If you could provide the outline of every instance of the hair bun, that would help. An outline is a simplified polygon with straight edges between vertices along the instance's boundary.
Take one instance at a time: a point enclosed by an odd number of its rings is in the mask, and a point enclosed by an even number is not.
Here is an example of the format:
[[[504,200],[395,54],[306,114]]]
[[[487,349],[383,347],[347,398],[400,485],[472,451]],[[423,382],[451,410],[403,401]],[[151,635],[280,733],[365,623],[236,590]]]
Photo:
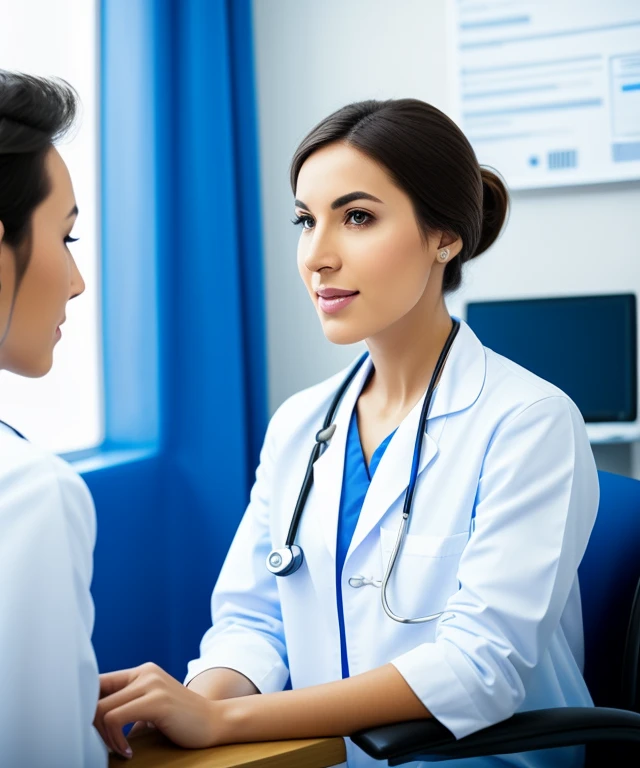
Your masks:
[[[477,257],[489,248],[498,237],[505,223],[509,207],[509,195],[505,183],[494,171],[481,167],[481,174],[483,193],[483,205],[482,228],[479,242],[472,258]]]
[[[15,72],[0,69],[0,155],[26,153],[41,151],[70,131],[74,123],[79,104],[76,91],[65,81],[59,78],[47,78]]]

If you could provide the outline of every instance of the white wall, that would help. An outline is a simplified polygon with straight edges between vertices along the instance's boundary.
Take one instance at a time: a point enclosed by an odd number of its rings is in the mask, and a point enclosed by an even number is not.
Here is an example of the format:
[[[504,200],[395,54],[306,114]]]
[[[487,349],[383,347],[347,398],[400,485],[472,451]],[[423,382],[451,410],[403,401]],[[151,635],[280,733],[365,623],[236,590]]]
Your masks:
[[[449,111],[445,0],[325,0],[321,3],[304,0],[253,0],[258,100],[270,398],[271,412],[291,393],[321,380],[350,362],[360,347],[337,347],[326,340],[298,275],[296,265],[297,230],[289,222],[293,215],[292,196],[288,183],[289,162],[298,143],[317,121],[350,101],[372,98],[420,97],[444,111]],[[464,286],[446,301],[451,312],[458,315],[467,300],[624,291],[640,291],[640,183],[627,183],[514,193],[509,224],[494,248],[467,267]],[[600,467],[640,477],[640,449],[617,445],[595,447],[596,455]]]

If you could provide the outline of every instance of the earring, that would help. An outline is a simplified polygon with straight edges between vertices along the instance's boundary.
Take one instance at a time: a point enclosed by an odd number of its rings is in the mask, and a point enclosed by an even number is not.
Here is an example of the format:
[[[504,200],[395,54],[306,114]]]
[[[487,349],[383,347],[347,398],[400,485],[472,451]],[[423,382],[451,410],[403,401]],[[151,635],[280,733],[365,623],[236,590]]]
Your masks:
[[[446,261],[449,255],[449,249],[445,248],[438,255],[439,260],[443,262]]]

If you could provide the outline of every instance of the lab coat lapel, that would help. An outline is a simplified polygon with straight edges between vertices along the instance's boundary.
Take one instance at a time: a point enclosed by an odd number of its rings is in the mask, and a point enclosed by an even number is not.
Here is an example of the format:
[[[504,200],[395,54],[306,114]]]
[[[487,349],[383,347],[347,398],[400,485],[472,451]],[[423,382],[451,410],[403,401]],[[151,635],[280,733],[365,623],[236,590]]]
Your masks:
[[[427,431],[422,437],[421,455],[418,473],[418,483],[421,475],[438,454],[438,443],[446,422],[448,415],[468,408],[477,400],[484,385],[486,366],[485,349],[465,321],[460,321],[461,326],[453,344],[438,387],[429,409]],[[347,559],[379,522],[391,506],[408,487],[417,431],[426,392],[399,426],[380,461],[369,487],[347,555]]]
[[[327,548],[334,559],[336,554],[338,519],[339,514],[348,430],[352,413],[371,366],[371,358],[367,357],[345,394],[334,419],[336,429],[327,447],[315,463],[313,467],[315,507],[317,516]]]
[[[408,487],[418,426],[424,400],[424,396],[402,422],[387,447],[375,472],[365,498],[347,556],[356,549],[368,534],[377,524],[391,506]],[[439,446],[433,436],[434,432],[439,436],[446,419],[442,418],[432,429],[432,424],[428,422],[428,432],[423,435],[418,477],[437,455]]]

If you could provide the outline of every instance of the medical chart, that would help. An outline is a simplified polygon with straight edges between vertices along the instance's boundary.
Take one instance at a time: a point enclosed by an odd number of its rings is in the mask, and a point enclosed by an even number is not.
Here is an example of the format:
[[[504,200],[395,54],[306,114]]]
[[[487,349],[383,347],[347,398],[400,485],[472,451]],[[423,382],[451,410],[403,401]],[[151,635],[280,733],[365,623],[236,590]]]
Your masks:
[[[640,178],[640,0],[451,0],[449,7],[450,70],[453,95],[451,115],[469,138],[481,164],[496,167],[513,189],[608,182]]]

